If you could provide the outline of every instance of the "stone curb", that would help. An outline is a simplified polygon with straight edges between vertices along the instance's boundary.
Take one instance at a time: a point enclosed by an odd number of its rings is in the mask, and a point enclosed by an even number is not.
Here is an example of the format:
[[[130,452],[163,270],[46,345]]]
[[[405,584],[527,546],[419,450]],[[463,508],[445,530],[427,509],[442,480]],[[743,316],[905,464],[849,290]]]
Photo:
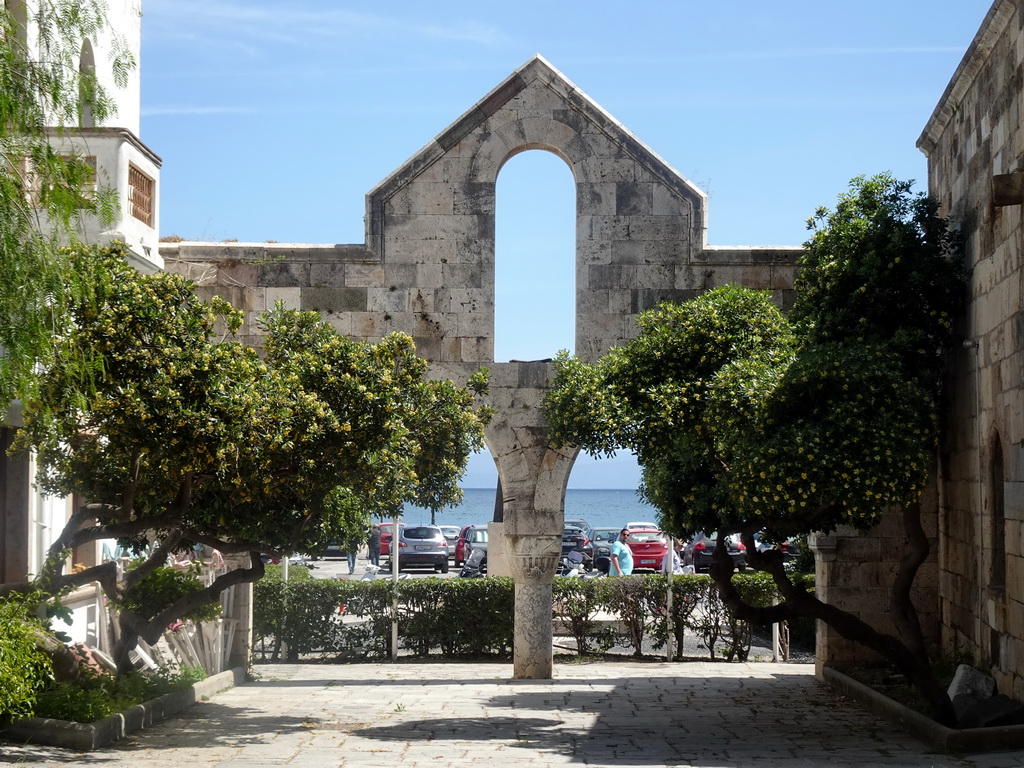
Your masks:
[[[823,667],[822,679],[829,686],[866,706],[875,713],[897,723],[909,733],[936,750],[948,754],[972,754],[1024,748],[1024,726],[1010,726],[962,729],[952,729],[938,723],[924,715],[885,696],[879,692],[829,667]]]
[[[14,742],[59,747],[81,751],[90,751],[110,744],[128,735],[172,716],[199,701],[244,682],[246,671],[242,668],[236,668],[218,674],[196,683],[188,690],[173,692],[94,722],[86,724],[47,718],[29,718],[12,723],[0,730],[0,736]]]

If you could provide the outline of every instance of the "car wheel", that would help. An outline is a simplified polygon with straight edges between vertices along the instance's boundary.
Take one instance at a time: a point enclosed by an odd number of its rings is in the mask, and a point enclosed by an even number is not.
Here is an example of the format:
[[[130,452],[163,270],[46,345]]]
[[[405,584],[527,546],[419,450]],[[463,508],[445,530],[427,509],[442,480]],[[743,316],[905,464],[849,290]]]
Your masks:
[[[449,566],[446,560],[439,568],[440,573],[445,574],[449,573]]]
[[[457,559],[455,559],[454,563],[455,567],[461,567],[464,563],[464,561],[461,561]]]

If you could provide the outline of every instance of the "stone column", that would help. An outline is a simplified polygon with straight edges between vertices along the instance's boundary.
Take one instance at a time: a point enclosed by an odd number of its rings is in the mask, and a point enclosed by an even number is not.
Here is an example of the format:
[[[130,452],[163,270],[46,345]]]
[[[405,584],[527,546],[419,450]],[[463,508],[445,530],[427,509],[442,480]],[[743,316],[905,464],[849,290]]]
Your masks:
[[[564,495],[569,474],[577,453],[576,449],[551,449],[541,405],[554,368],[549,361],[497,363],[492,370],[490,403],[496,412],[487,429],[487,442],[497,465],[502,494],[501,522],[490,525],[495,559],[488,553],[488,572],[493,575],[509,573],[515,581],[514,677],[529,679],[551,679],[553,671],[553,649],[552,584],[561,547]]]
[[[552,591],[553,579],[561,547],[559,535],[518,534],[506,536],[505,542],[515,581],[515,625],[513,659],[514,663],[513,676],[518,679],[550,679],[553,674],[553,632]]]

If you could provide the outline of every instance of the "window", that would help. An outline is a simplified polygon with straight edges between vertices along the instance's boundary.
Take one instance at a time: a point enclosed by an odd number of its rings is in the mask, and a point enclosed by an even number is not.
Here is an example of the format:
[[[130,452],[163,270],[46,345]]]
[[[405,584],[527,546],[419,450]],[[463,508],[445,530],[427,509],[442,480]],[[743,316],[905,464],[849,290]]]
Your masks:
[[[45,188],[51,192],[59,188],[73,190],[76,185],[78,189],[77,197],[73,200],[74,206],[80,209],[91,209],[95,203],[97,190],[97,160],[95,155],[63,155],[48,161],[51,178],[60,179],[60,186],[50,185]],[[35,208],[43,208],[47,203],[43,194],[44,187],[42,177],[31,159],[24,157],[18,165],[18,172],[21,178],[23,191],[30,205]]]
[[[146,225],[152,227],[153,223],[153,193],[154,181],[135,166],[130,163],[129,168],[129,192],[128,199],[131,215]]]

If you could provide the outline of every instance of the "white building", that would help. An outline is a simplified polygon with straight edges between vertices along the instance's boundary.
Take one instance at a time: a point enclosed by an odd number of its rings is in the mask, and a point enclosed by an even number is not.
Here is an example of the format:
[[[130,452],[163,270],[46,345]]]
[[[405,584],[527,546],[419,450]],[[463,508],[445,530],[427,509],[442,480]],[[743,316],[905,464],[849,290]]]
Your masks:
[[[156,272],[164,266],[157,249],[160,159],[139,139],[140,93],[141,0],[106,0],[107,28],[90,38],[77,41],[79,72],[92,72],[116,105],[116,110],[106,123],[98,126],[89,109],[83,110],[77,125],[49,127],[50,142],[61,151],[74,152],[91,160],[96,170],[96,184],[117,191],[117,206],[113,221],[102,226],[96,216],[85,217],[80,235],[85,242],[104,244],[118,239],[128,244],[132,265],[144,272]],[[44,496],[33,487],[34,465],[33,458],[6,455],[18,423],[18,408],[11,408],[0,432],[0,581],[23,581],[27,574],[39,573],[48,549],[68,518],[71,500]],[[29,54],[39,51],[39,29],[36,21],[40,3],[48,0],[2,0],[15,22],[16,32]],[[84,621],[75,621],[75,639],[96,644],[97,613],[100,603],[98,598],[83,603]],[[109,64],[114,49],[127,50],[136,63],[124,87],[118,87]],[[103,555],[101,544],[93,544],[73,554],[72,563],[95,565]]]

